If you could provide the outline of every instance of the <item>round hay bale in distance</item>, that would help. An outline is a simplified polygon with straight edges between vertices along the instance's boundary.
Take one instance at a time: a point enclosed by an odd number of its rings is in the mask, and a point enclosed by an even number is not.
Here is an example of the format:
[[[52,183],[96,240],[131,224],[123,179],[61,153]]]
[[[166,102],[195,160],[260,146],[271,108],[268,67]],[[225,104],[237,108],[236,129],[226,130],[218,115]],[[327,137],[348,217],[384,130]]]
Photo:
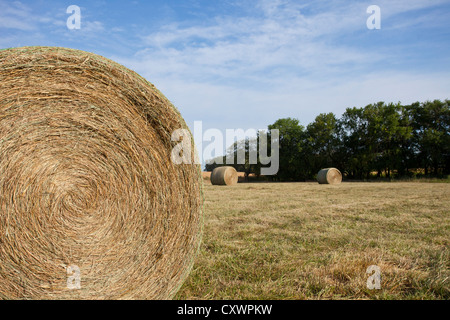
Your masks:
[[[72,49],[49,47],[25,47],[0,50],[0,299],[168,299],[173,297],[190,271],[201,240],[203,195],[200,165],[175,164],[171,160],[171,152],[176,143],[170,140],[173,130],[188,128],[176,108],[151,84],[134,72],[110,60],[94,54]]]
[[[238,174],[235,168],[234,167],[226,166],[221,166],[223,167],[218,167],[214,169],[211,175],[210,179],[212,184],[215,185],[225,185],[230,186],[234,185],[238,183]]]
[[[317,175],[317,179],[320,185],[321,184],[340,184],[342,181],[342,175],[340,171],[338,169],[334,168],[327,168],[319,171]]]

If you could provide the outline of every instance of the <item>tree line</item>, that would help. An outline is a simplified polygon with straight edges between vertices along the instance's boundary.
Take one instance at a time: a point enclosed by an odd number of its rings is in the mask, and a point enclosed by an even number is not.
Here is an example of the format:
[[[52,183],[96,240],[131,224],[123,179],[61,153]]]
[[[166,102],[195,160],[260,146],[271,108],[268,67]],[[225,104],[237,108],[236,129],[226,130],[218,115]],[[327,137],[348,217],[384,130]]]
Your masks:
[[[313,122],[304,127],[297,118],[282,118],[268,126],[268,135],[275,129],[279,129],[279,172],[269,179],[281,181],[302,181],[314,179],[320,169],[330,167],[339,168],[346,178],[359,180],[384,177],[389,178],[421,176],[432,177],[443,177],[450,174],[450,117],[449,100],[418,102],[408,105],[380,102],[360,108],[347,108],[341,117],[337,118],[333,113],[323,113],[318,115]],[[251,139],[247,138],[244,143],[235,143],[228,148],[226,156],[213,159],[206,164],[206,171],[212,171],[216,166],[227,165],[224,160],[228,157],[235,158],[239,148],[245,148],[246,156],[245,163],[232,164],[238,171],[245,172],[246,176],[252,173],[260,176],[261,163],[251,164],[248,160],[248,151],[258,147],[259,136]],[[219,161],[225,164],[214,163]]]

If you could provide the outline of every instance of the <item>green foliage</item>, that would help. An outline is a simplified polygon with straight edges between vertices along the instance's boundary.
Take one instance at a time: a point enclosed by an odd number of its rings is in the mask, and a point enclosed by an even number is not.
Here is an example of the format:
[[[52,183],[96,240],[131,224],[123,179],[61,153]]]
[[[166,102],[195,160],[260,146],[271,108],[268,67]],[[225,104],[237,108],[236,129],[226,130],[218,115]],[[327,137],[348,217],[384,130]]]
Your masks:
[[[255,174],[258,178],[260,175],[262,165],[258,159],[258,153],[259,141],[258,136],[254,138],[247,138],[243,140],[235,142],[228,148],[225,156],[220,156],[213,159],[207,162],[205,166],[206,171],[213,171],[216,167],[225,166],[230,166],[234,167],[237,171],[245,173],[246,180],[250,174]],[[252,155],[254,155],[256,159],[252,159]],[[244,155],[241,157],[238,155]]]
[[[280,168],[278,173],[273,179],[281,181],[299,181],[314,178],[319,170],[326,167],[338,167],[347,179],[367,179],[374,178],[387,179],[403,177],[410,178],[419,176],[434,177],[444,177],[450,174],[450,117],[449,100],[442,101],[436,100],[422,103],[418,102],[405,106],[399,104],[379,102],[375,104],[370,104],[363,108],[347,108],[340,120],[332,113],[320,114],[305,129],[298,119],[290,118],[280,119],[268,126],[269,132],[274,129],[279,129],[280,157]],[[227,156],[236,158],[239,148],[245,148],[246,154],[245,163],[233,165],[239,171],[260,174],[261,164],[250,165],[248,155],[249,149],[258,147],[258,138],[251,141],[236,143],[228,149]],[[206,166],[212,170],[216,164]]]
[[[412,147],[417,155],[416,160],[416,166],[424,168],[426,176],[432,171],[433,175],[446,174],[450,173],[450,137],[449,133],[450,125],[450,118],[449,99],[444,102],[437,100],[431,102],[429,101],[422,104],[416,103],[408,107],[409,114],[414,132],[412,142]]]
[[[274,129],[279,129],[279,146],[280,157],[279,161],[280,165],[278,173],[274,178],[278,180],[288,181],[293,180],[298,180],[302,175],[303,162],[301,157],[302,151],[302,142],[304,141],[305,137],[304,127],[300,125],[299,120],[291,118],[278,119],[274,124],[268,126],[269,132]]]
[[[304,160],[305,164],[303,172],[305,173],[305,178],[313,177],[320,169],[334,165],[340,161],[339,152],[340,141],[338,137],[338,123],[337,119],[333,113],[328,113],[326,114],[320,114],[316,117],[315,121],[307,126],[302,157]]]

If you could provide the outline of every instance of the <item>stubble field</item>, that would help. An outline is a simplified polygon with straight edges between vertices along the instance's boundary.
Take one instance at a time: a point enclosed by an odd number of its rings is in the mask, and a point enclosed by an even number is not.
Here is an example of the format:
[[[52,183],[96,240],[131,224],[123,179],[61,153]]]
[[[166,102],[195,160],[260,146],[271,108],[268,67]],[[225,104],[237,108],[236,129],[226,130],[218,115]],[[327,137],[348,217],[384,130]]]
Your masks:
[[[191,273],[175,298],[182,299],[392,299],[449,299],[450,264],[449,257],[450,223],[450,183],[395,182],[391,183],[343,183],[337,186],[321,185],[314,183],[242,183],[232,187],[205,185],[204,227],[203,242]],[[381,273],[381,289],[368,290],[366,269],[372,265],[379,266]]]

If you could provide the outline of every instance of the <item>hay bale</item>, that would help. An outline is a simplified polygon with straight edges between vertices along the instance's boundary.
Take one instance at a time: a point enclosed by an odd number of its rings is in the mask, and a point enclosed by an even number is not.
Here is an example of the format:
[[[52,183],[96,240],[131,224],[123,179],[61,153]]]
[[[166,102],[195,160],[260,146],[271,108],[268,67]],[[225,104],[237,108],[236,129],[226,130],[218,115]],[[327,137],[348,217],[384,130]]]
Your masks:
[[[321,184],[338,184],[342,182],[342,175],[340,171],[338,169],[334,168],[327,168],[319,171],[317,175],[317,179],[320,185]]]
[[[210,180],[213,185],[225,185],[230,186],[234,185],[238,183],[238,174],[234,167],[227,166],[221,166],[223,167],[218,167],[213,170]]]
[[[94,54],[71,49],[48,47],[25,47],[0,50],[0,298],[13,299],[169,299],[175,294],[190,271],[200,243],[202,220],[202,182],[200,166],[171,163],[171,150],[176,143],[170,140],[173,130],[187,127],[177,110],[154,86],[132,71],[110,60]],[[78,277],[80,290],[69,286],[69,277]],[[80,273],[72,276],[73,269]]]

